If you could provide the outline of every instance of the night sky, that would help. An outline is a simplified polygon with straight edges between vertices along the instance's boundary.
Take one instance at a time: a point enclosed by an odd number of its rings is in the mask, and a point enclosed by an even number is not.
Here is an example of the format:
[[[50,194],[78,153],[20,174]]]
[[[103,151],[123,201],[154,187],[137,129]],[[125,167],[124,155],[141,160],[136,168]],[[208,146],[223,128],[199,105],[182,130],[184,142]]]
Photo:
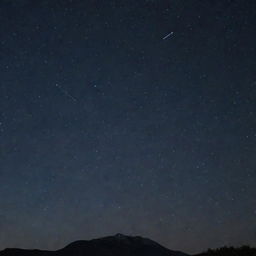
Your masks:
[[[148,237],[171,249],[192,253],[215,247],[248,244],[256,247],[256,18],[256,0],[101,0],[1,0],[0,7],[0,229],[0,249],[11,247],[50,249],[58,249],[75,240],[88,239],[119,233]]]

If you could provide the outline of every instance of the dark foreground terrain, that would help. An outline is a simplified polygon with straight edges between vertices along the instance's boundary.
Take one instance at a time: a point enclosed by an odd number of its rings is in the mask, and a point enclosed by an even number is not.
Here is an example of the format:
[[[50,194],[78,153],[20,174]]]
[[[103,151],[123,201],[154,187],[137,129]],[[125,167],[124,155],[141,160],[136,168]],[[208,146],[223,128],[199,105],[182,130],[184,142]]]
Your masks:
[[[30,250],[16,249],[6,249],[0,252],[0,256],[157,256],[187,256],[187,254],[180,252],[176,251],[172,251],[149,239],[144,238],[137,236],[127,236],[120,234],[116,235],[92,240],[88,241],[77,241],[70,244],[62,249],[55,251]]]
[[[0,256],[189,256],[189,255],[179,251],[172,251],[149,239],[136,236],[127,236],[120,234],[116,234],[118,235],[95,239],[87,241],[87,240],[76,241],[59,250],[55,251],[31,250],[20,249],[12,248],[8,248],[0,252]],[[248,246],[244,246],[239,248],[225,247],[218,249],[212,250],[210,249],[207,251],[193,256],[256,256],[256,249]]]
[[[248,246],[243,246],[238,248],[230,247],[224,247],[217,249],[214,250],[210,249],[206,252],[195,255],[198,256],[256,256],[256,250],[255,248],[251,248]]]

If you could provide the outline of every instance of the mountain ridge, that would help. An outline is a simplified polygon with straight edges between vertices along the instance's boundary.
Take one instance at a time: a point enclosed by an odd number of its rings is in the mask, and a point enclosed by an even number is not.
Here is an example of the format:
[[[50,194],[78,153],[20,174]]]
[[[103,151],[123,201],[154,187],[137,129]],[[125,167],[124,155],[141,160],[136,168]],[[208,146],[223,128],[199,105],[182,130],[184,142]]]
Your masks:
[[[173,251],[150,239],[139,236],[128,236],[119,233],[113,236],[109,236],[87,240],[78,240],[70,243],[61,249],[53,251],[34,249],[7,248],[1,251],[0,252],[0,256],[92,256],[90,255],[97,256],[192,256],[192,255],[178,251]],[[216,249],[209,249],[206,251],[201,253],[193,254],[193,256],[256,256],[256,249],[249,246],[242,246],[237,248],[224,246]]]
[[[100,238],[96,238],[91,240],[79,240],[75,241],[60,249],[55,251],[50,251],[34,249],[30,250],[26,249],[12,248],[7,248],[0,252],[0,256],[91,256],[89,255],[98,256],[145,256],[186,256],[190,255],[179,251],[174,251],[169,249],[150,239],[139,236],[128,236],[119,233],[113,236],[108,236]]]

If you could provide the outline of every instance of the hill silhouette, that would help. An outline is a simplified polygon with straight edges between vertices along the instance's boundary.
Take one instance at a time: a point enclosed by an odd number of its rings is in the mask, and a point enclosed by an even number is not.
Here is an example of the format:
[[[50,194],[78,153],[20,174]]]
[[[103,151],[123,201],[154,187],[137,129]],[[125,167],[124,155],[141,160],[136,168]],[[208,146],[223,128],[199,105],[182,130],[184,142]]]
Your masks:
[[[82,240],[76,241],[71,243],[65,247],[59,250],[54,251],[38,250],[37,249],[31,250],[22,249],[14,248],[8,248],[0,252],[0,256],[188,256],[190,255],[182,252],[170,250],[162,246],[156,242],[152,240],[138,236],[128,236],[120,234],[115,235],[96,239],[88,240]],[[243,246],[238,248],[230,247],[224,247],[216,249],[208,249],[208,251],[193,255],[196,256],[256,256],[256,249],[248,246]]]
[[[128,236],[120,234],[116,234],[115,236],[110,236],[97,239],[76,241],[59,250],[55,251],[31,250],[20,249],[12,248],[8,248],[0,252],[0,256],[92,256],[157,256],[187,256],[189,255],[178,251],[172,251],[149,239],[138,236]]]

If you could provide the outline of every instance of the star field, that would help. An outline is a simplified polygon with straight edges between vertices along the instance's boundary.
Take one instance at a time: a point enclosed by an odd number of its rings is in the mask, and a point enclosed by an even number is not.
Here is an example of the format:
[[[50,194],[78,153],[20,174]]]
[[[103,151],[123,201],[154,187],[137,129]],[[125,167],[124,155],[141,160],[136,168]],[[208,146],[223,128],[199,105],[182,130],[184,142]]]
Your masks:
[[[256,191],[255,187],[256,173],[256,69],[255,28],[256,2],[252,0],[201,1],[197,0],[150,0],[132,1],[64,0],[48,1],[17,0],[12,1],[2,0],[0,4],[0,178],[0,250],[9,247],[58,249],[75,240],[87,239],[120,233],[145,236],[157,241],[170,249],[193,253],[225,245],[239,246],[245,243],[256,247]]]

